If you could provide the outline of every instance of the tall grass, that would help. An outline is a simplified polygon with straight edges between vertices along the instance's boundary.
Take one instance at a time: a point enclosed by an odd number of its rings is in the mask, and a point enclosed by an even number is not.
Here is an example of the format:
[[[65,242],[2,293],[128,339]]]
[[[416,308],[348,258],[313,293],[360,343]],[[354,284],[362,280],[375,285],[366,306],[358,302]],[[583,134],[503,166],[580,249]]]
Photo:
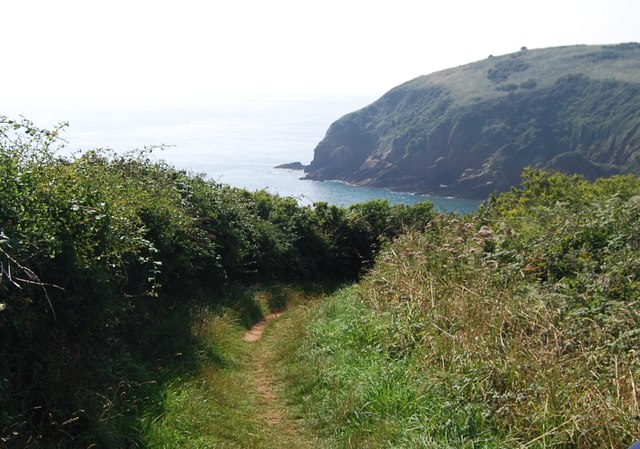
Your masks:
[[[301,345],[297,353],[297,363],[292,364],[288,378],[294,386],[291,392],[294,401],[302,404],[301,411],[321,436],[334,438],[335,447],[354,448],[376,448],[383,447],[412,448],[421,447],[436,448],[509,447],[507,438],[484,424],[481,418],[488,410],[478,401],[469,402],[460,400],[447,394],[447,385],[433,378],[427,379],[424,372],[424,350],[406,350],[411,330],[393,314],[375,310],[361,296],[357,287],[344,290],[323,302],[314,313],[310,324],[300,337]],[[462,388],[460,384],[451,388]]]
[[[335,435],[341,447],[420,447],[625,448],[640,435],[637,382],[640,378],[637,331],[640,327],[637,228],[640,223],[638,200],[640,184],[636,178],[615,178],[590,185],[581,179],[531,171],[525,189],[499,198],[473,218],[436,217],[425,232],[410,232],[388,245],[381,253],[373,270],[355,287],[343,291],[322,305],[301,337],[296,366],[305,381],[295,380],[299,398],[319,431]]]

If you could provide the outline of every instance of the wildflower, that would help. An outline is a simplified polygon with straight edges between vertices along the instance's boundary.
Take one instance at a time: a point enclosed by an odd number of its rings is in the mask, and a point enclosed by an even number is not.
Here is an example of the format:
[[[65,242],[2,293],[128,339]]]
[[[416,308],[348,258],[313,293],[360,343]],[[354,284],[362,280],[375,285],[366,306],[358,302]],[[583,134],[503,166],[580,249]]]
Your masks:
[[[492,232],[487,226],[483,225],[478,232],[477,235],[483,238],[488,238],[492,236]]]

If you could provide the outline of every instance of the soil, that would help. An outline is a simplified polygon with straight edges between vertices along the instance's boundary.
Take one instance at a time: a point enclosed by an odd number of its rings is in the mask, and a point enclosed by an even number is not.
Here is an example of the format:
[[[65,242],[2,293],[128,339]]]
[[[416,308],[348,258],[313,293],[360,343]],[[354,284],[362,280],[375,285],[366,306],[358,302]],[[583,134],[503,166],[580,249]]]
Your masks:
[[[275,313],[269,315],[265,318],[253,326],[245,333],[243,337],[243,341],[250,343],[260,340],[268,323],[282,315],[282,313]]]
[[[297,435],[297,431],[293,424],[287,421],[278,407],[278,397],[266,367],[267,362],[265,353],[258,352],[254,363],[253,374],[256,390],[266,413],[264,418],[269,426],[277,426],[285,433],[291,435]],[[244,334],[243,341],[249,343],[254,343],[260,340],[269,322],[278,318],[283,313],[274,313],[257,323]]]

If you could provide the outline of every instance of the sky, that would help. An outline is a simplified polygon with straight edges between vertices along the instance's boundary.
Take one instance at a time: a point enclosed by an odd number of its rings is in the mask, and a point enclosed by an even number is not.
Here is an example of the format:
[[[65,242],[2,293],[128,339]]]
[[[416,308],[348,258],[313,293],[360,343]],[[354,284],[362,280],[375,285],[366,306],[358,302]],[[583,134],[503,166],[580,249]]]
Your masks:
[[[0,3],[0,37],[3,59],[0,75],[0,103],[61,101],[82,102],[135,99],[174,100],[224,95],[382,94],[394,86],[421,75],[486,58],[489,54],[498,55],[518,51],[523,45],[530,49],[575,44],[601,44],[640,41],[640,0],[542,0],[532,1],[504,0],[465,1],[395,0],[205,0],[108,0],[6,0]]]

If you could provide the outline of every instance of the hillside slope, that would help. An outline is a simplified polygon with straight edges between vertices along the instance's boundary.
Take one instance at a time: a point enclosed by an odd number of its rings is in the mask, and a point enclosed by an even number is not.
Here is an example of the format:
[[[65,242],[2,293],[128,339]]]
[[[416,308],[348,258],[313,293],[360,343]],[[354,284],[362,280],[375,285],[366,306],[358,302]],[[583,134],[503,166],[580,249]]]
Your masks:
[[[640,173],[640,44],[629,43],[620,45],[562,47],[534,50],[522,49],[516,53],[487,59],[417,78],[394,88],[371,105],[343,117],[331,125],[325,137],[316,147],[313,160],[306,169],[308,179],[321,180],[336,179],[358,184],[390,188],[396,190],[483,199],[493,191],[503,191],[518,183],[522,168],[529,166],[583,174],[589,179],[621,172]]]

